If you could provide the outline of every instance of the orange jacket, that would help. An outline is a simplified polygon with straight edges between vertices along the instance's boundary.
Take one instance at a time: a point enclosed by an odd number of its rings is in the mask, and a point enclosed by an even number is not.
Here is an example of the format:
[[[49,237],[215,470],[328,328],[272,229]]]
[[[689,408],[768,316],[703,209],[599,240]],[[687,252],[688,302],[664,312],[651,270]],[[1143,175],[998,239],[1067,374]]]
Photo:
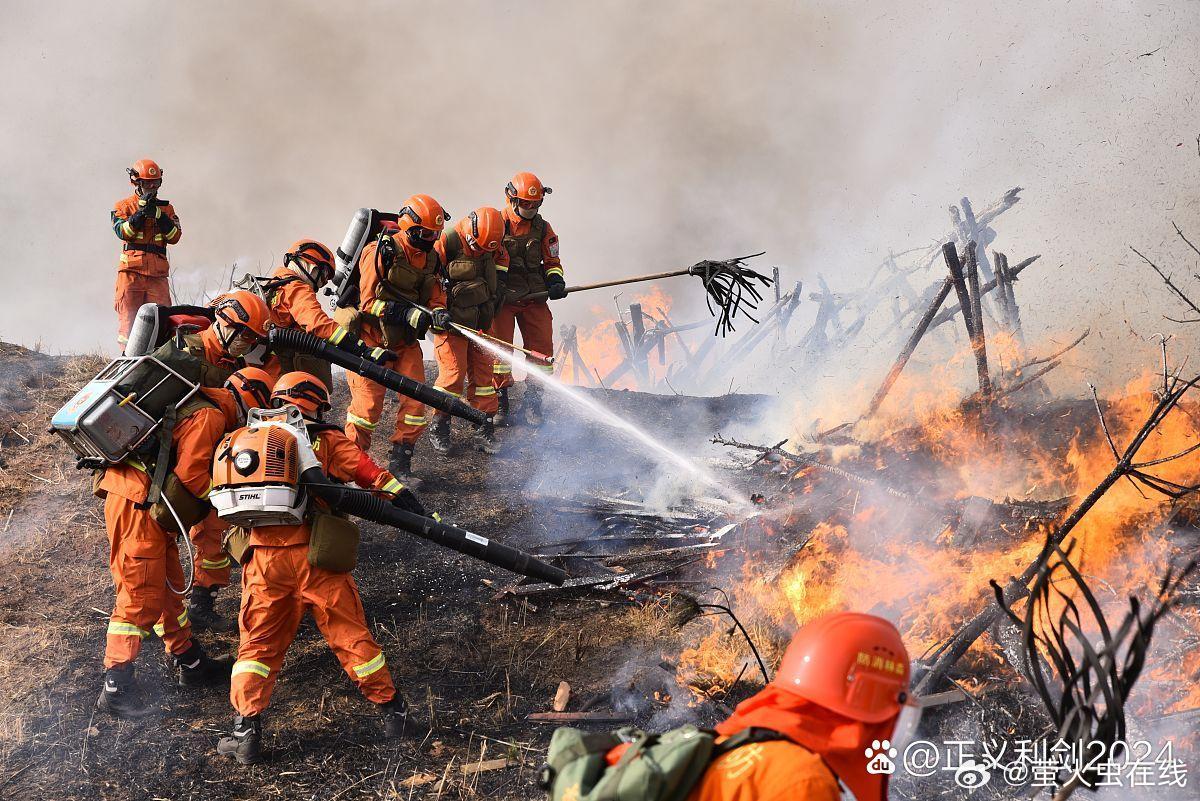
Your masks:
[[[228,421],[225,413],[216,407],[204,406],[176,423],[172,436],[173,471],[190,493],[199,498],[206,498],[211,488],[212,459],[216,448],[226,431]],[[144,466],[136,467],[129,463],[107,467],[99,485],[101,489],[139,504],[146,501],[151,479]]]
[[[778,740],[747,744],[721,756],[709,766],[701,782],[688,797],[688,801],[793,801],[837,801],[841,796],[837,780],[818,755],[801,746],[786,740]]]
[[[350,333],[331,318],[322,306],[315,289],[304,279],[288,267],[279,267],[271,274],[270,279],[284,280],[269,296],[269,304],[272,320],[275,325],[284,328],[298,328],[337,345]]]
[[[377,465],[366,452],[351,440],[340,430],[331,428],[319,431],[313,443],[313,449],[327,476],[340,482],[352,482],[361,487],[386,492],[398,492],[401,486],[391,473]],[[311,527],[307,521],[298,525],[258,527],[251,529],[250,544],[257,546],[284,546],[308,543],[310,537]]]
[[[550,223],[542,218],[545,229],[542,244],[542,254],[543,268],[546,275],[555,274],[564,278],[564,274],[559,255],[559,240]],[[522,218],[512,209],[511,205],[507,204],[501,210],[511,234],[517,236],[523,236],[528,234],[532,222]]]
[[[112,228],[117,237],[125,243],[120,269],[156,277],[166,277],[169,265],[165,257],[166,246],[175,244],[181,239],[181,229],[178,217],[172,205],[168,201],[157,200],[152,213],[147,213],[140,225],[131,224],[130,219],[142,208],[140,199],[135,193],[116,203],[111,213]]]

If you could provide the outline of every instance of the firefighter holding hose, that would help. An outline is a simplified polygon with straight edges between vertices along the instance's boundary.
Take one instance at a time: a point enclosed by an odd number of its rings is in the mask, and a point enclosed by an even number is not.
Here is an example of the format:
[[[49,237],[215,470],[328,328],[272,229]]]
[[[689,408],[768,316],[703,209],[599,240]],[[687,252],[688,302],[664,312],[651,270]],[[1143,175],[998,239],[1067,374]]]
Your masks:
[[[519,326],[524,347],[546,354],[553,354],[553,318],[546,299],[524,299],[529,295],[545,292],[551,301],[566,297],[566,284],[559,254],[559,240],[553,229],[539,212],[546,195],[552,194],[552,189],[544,186],[537,176],[528,172],[519,172],[505,187],[506,202],[503,212],[505,230],[503,245],[509,259],[504,302],[496,313],[493,328],[494,335],[510,344],[514,342],[515,330]],[[506,425],[510,419],[509,389],[513,384],[512,369],[509,363],[496,359],[494,366],[498,411],[495,419],[497,425]],[[526,422],[532,426],[541,426],[543,388],[538,382],[526,381],[523,411]],[[527,369],[538,369],[553,374],[553,365],[530,363]]]
[[[181,237],[179,217],[170,203],[156,197],[162,183],[163,172],[154,160],[142,159],[126,170],[135,193],[116,203],[111,213],[111,222],[114,233],[123,243],[115,288],[114,307],[118,317],[118,342],[124,349],[135,316],[143,303],[170,304],[168,246],[177,244]]]
[[[446,212],[434,198],[421,194],[410,196],[398,214],[398,230],[386,231],[362,249],[359,259],[360,302],[357,309],[340,309],[336,318],[372,348],[382,347],[396,355],[390,368],[409,378],[424,383],[425,375],[420,342],[430,328],[443,328],[447,322],[445,294],[439,280],[439,256],[434,248],[446,222]],[[345,428],[346,435],[363,449],[368,448],[382,413],[386,388],[370,380],[348,372],[347,379],[351,396]],[[412,485],[413,448],[427,426],[425,405],[401,394],[388,467],[391,473]]]
[[[305,331],[350,353],[364,356],[381,364],[396,358],[393,353],[382,348],[369,348],[326,313],[316,292],[332,280],[334,273],[334,255],[328,247],[314,239],[301,239],[294,243],[284,255],[284,264],[276,269],[265,279],[256,279],[269,307],[273,324],[280,328],[293,328]],[[332,386],[332,371],[330,363],[322,359],[281,349],[276,352],[282,373],[302,371],[315,375],[327,386]]]
[[[502,244],[505,228],[501,212],[492,207],[482,207],[472,212],[443,234],[437,246],[443,273],[448,319],[435,320],[435,351],[439,369],[436,389],[461,397],[465,396],[471,405],[491,417],[497,410],[493,355],[451,329],[447,322],[483,332],[490,330],[504,291],[504,277],[508,269],[508,256]],[[437,411],[430,430],[430,445],[444,455],[451,450],[449,413]],[[478,425],[475,441],[477,449],[487,453],[497,453],[493,422]]]
[[[108,625],[104,661],[105,673],[98,708],[122,719],[140,719],[153,711],[135,677],[134,666],[144,640],[153,632],[162,638],[177,670],[181,687],[201,687],[219,682],[229,675],[229,663],[210,659],[194,639],[182,596],[168,587],[168,583],[182,592],[185,584],[176,543],[179,524],[188,525],[206,512],[213,452],[226,431],[241,424],[237,416],[229,416],[234,404],[210,401],[219,392],[239,395],[235,402],[249,409],[261,405],[263,393],[254,389],[256,376],[234,373],[224,390],[212,388],[182,405],[169,432],[169,450],[165,451],[172,467],[158,491],[162,498],[149,504],[156,463],[133,457],[120,464],[106,467],[97,484],[97,495],[104,499],[104,517],[110,545],[109,564],[117,597]]]
[[[262,526],[249,529],[248,555],[243,557],[243,589],[240,617],[241,635],[237,661],[233,666],[230,698],[236,714],[232,733],[218,742],[218,753],[236,758],[240,764],[253,764],[261,759],[261,715],[268,705],[284,659],[304,614],[309,611],[349,677],[367,699],[378,706],[387,736],[400,736],[406,712],[405,701],[396,693],[382,650],[370,633],[355,581],[349,572],[337,572],[314,564],[309,545],[320,515],[334,516],[310,503],[302,524]],[[296,371],[282,376],[272,391],[273,406],[293,405],[303,414],[313,450],[328,478],[353,483],[392,499],[393,506],[421,515],[426,513],[416,497],[336,426],[323,424],[320,416],[330,409],[328,390],[317,377]],[[339,517],[342,525],[353,525]]]

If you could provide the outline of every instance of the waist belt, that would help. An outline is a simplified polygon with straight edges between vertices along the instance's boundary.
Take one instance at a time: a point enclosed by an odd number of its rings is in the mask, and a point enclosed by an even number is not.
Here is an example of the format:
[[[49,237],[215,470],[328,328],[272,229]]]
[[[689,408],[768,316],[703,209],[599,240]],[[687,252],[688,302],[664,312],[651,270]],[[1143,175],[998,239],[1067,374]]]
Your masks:
[[[132,251],[137,251],[155,254],[166,257],[166,247],[152,244],[137,244],[125,243],[123,250],[127,252]]]

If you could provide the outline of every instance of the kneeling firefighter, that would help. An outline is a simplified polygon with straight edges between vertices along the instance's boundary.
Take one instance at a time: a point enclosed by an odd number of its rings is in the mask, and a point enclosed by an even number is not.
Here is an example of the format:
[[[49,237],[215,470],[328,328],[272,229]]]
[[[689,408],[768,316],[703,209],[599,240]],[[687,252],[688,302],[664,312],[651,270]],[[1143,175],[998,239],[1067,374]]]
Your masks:
[[[473,211],[444,233],[437,247],[443,266],[443,280],[447,301],[447,312],[434,311],[435,344],[439,375],[435,385],[439,390],[461,397],[465,393],[470,404],[491,418],[497,411],[492,354],[451,329],[449,322],[486,333],[490,329],[504,290],[504,276],[508,269],[508,256],[502,244],[505,230],[503,218],[499,210],[488,206]],[[436,411],[430,433],[430,445],[440,453],[450,453],[450,415]],[[478,449],[488,453],[497,453],[493,423],[490,419],[477,427],[475,442]]]
[[[910,659],[897,629],[885,619],[865,614],[847,612],[828,615],[806,625],[794,636],[772,681],[759,693],[738,705],[734,713],[711,733],[688,725],[662,734],[649,734],[630,728],[605,735],[564,728],[554,732],[541,782],[554,801],[570,798],[579,801],[618,797],[648,801],[669,797],[700,801],[839,801],[841,782],[858,801],[886,801],[888,771],[880,769],[879,756],[888,762],[890,746],[901,750],[919,722],[919,707],[909,699]]]
[[[273,393],[274,409],[251,411],[249,425],[227,436],[218,448],[214,465],[212,502],[223,518],[238,525],[227,538],[226,548],[243,565],[242,635],[231,687],[231,701],[236,711],[233,733],[218,742],[218,751],[248,765],[261,757],[261,714],[267,706],[286,652],[306,611],[311,611],[318,627],[352,681],[368,700],[378,704],[388,736],[401,733],[406,709],[391,680],[382,651],[370,634],[355,582],[349,574],[357,562],[358,528],[344,516],[349,514],[399,529],[522,575],[561,585],[567,573],[524,552],[426,516],[419,500],[335,426],[322,424],[319,416],[329,409],[328,392],[313,376],[295,372],[282,376]],[[348,489],[328,479],[353,482],[368,490]]]
[[[324,550],[329,544],[353,551],[357,548],[357,530],[352,522],[314,504],[301,512],[293,524],[253,525],[244,533],[235,528],[229,549],[241,552],[242,576],[241,637],[231,685],[231,702],[236,712],[232,734],[218,742],[218,753],[235,756],[240,764],[254,763],[260,759],[261,728],[260,715],[266,709],[286,653],[306,612],[311,612],[319,629],[352,681],[368,700],[378,705],[388,737],[401,734],[406,706],[397,694],[381,650],[368,628],[358,590],[346,561],[329,560]],[[279,378],[271,397],[274,408],[298,408],[319,465],[329,477],[378,491],[399,508],[423,515],[424,510],[417,498],[336,427],[322,423],[321,415],[330,409],[328,390],[316,376],[294,371]],[[248,468],[239,459],[251,459],[245,446],[257,432],[250,427],[234,433],[220,445],[215,481],[228,483],[228,469],[244,475],[258,467],[257,463]]]
[[[348,352],[384,364],[396,358],[395,354],[381,347],[368,347],[327,314],[316,292],[332,280],[335,272],[333,252],[323,244],[311,239],[303,239],[294,243],[285,255],[283,266],[276,268],[268,278],[253,279],[269,308],[273,324],[278,328],[303,330]],[[332,369],[328,361],[306,354],[276,347],[275,352],[280,361],[281,373],[300,371],[314,375],[328,387],[332,387]]]
[[[392,370],[421,383],[425,378],[420,342],[431,327],[444,323],[445,294],[439,281],[439,257],[434,247],[446,223],[446,212],[434,198],[419,193],[408,198],[397,216],[396,229],[388,227],[362,249],[357,260],[358,286],[358,307],[339,308],[334,317],[371,347],[383,347],[397,355]],[[361,448],[368,448],[383,411],[385,387],[361,376],[347,374],[351,398],[344,432]],[[399,479],[416,484],[411,472],[414,449],[427,424],[425,405],[401,394],[388,468]],[[426,309],[413,308],[415,302]]]
[[[143,641],[152,630],[162,638],[180,673],[179,685],[194,688],[228,680],[230,664],[210,659],[192,637],[189,618],[181,600],[186,587],[176,541],[177,534],[202,518],[207,511],[213,453],[224,433],[240,424],[228,411],[237,405],[254,406],[262,394],[242,395],[240,375],[235,373],[228,389],[188,394],[160,425],[157,437],[119,463],[105,467],[96,484],[97,495],[104,499],[104,516],[110,544],[109,564],[117,596],[107,629],[104,684],[97,707],[122,719],[139,719],[152,711],[134,677],[134,665]],[[129,399],[148,398],[160,384],[126,387]],[[233,404],[215,396],[222,391],[238,396]]]

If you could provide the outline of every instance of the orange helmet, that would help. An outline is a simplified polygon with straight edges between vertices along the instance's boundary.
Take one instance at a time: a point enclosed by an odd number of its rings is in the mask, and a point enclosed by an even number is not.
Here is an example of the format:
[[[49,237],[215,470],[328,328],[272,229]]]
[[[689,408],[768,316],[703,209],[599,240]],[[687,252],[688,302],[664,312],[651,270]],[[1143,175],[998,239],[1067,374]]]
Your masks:
[[[456,229],[466,244],[475,251],[495,252],[501,245],[505,231],[503,216],[500,211],[492,207],[481,207],[464,218],[456,225]]]
[[[248,332],[258,339],[266,339],[268,332],[268,324],[270,320],[270,313],[266,304],[257,294],[244,290],[236,290],[219,295],[211,301],[210,307],[214,309],[216,321],[223,324],[229,332],[221,342],[228,349],[233,338]]]
[[[249,366],[235,372],[226,380],[224,388],[230,390],[239,400],[244,410],[256,408],[271,408],[271,392],[272,382],[270,374],[260,368]]]
[[[287,404],[295,405],[306,417],[317,418],[331,407],[328,390],[324,383],[316,377],[308,373],[296,371],[284,374],[276,383],[271,395],[272,405],[278,407]]]
[[[442,206],[430,195],[416,194],[407,199],[398,214],[398,224],[400,229],[406,236],[410,244],[419,249],[427,252],[431,249],[445,226],[447,215]]]
[[[898,716],[907,698],[910,675],[910,659],[897,629],[888,620],[862,613],[843,612],[823,616],[801,628],[792,639],[772,683],[780,689],[802,697],[845,717],[869,723],[879,723]]]
[[[320,287],[332,280],[335,270],[333,254],[327,246],[313,239],[301,239],[294,243],[285,254],[285,264],[294,263],[299,270],[310,282],[315,288]]]
[[[522,218],[531,219],[535,216],[545,196],[552,193],[552,189],[544,186],[537,176],[529,172],[518,172],[505,187],[505,193],[513,210],[519,214]]]
[[[161,169],[154,160],[147,159],[142,159],[126,170],[132,183],[139,181],[161,181],[163,174]]]

